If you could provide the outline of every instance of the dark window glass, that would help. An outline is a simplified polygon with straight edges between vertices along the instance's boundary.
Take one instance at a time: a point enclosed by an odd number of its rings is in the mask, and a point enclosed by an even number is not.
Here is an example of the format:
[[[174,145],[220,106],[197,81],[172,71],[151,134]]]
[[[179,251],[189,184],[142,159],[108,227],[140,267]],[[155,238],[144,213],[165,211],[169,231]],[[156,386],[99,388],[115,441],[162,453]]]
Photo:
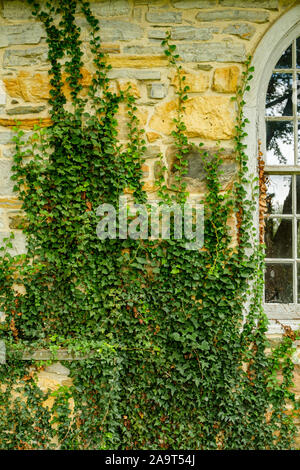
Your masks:
[[[271,218],[266,221],[265,239],[266,247],[266,254],[267,258],[292,258],[292,231],[293,221],[290,219]]]
[[[292,45],[288,47],[288,48],[282,55],[277,63],[275,67],[275,69],[288,69],[292,68]]]
[[[271,263],[266,265],[265,278],[265,301],[268,303],[293,303],[293,264],[280,264]]]
[[[293,83],[292,74],[280,73],[273,73],[270,80],[267,92],[266,103],[266,116],[293,116],[293,106],[292,93],[293,89],[292,85]]]

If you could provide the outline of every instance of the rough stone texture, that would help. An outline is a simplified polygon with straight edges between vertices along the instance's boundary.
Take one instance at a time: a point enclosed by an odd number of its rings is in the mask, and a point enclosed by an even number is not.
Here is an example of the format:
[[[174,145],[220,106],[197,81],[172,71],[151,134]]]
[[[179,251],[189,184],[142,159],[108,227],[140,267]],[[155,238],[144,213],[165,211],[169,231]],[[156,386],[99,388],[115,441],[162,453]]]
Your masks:
[[[14,20],[22,20],[32,18],[31,7],[27,2],[20,0],[11,0],[9,1],[4,1],[3,3],[2,16],[7,19]]]
[[[13,256],[18,254],[22,254],[26,253],[26,243],[24,235],[19,231],[15,232],[14,233],[14,239],[11,240],[12,246],[13,247],[6,250]],[[9,237],[10,233],[11,232],[0,232],[0,247],[5,246],[4,243],[3,239]]]
[[[213,89],[218,92],[225,93],[233,93],[236,91],[240,72],[239,68],[236,66],[230,66],[232,67],[218,68],[215,70],[213,82]]]
[[[150,8],[146,15],[146,20],[151,23],[163,24],[178,23],[182,23],[182,15],[180,12],[176,12],[168,10],[164,10],[154,9],[150,7]]]
[[[225,10],[216,10],[208,12],[199,12],[196,17],[198,21],[204,22],[223,21],[227,21],[236,20],[247,21],[257,23],[265,23],[269,21],[269,14],[267,11],[249,10],[232,10],[229,9]]]
[[[125,41],[135,39],[139,39],[143,36],[143,31],[141,27],[136,24],[127,21],[115,20],[109,20],[111,21],[105,20],[107,21],[100,21],[101,34],[101,38],[103,42]]]
[[[12,172],[11,171],[12,162],[8,160],[0,159],[0,171],[1,179],[0,192],[0,196],[12,195],[13,193],[13,188],[15,184],[11,179]]]
[[[18,25],[10,25],[0,26],[0,47],[6,47],[10,45],[21,44],[38,44],[43,36],[45,36],[45,32],[41,25],[37,24],[20,24]]]
[[[12,212],[8,214],[8,218],[9,228],[13,230],[19,229],[23,229],[24,228],[26,224],[26,220],[23,215],[21,215],[17,212]]]
[[[19,127],[22,129],[33,129],[34,125],[38,125],[41,127],[47,127],[53,124],[50,118],[42,118],[38,117],[36,118],[24,118],[18,122],[20,122]],[[0,126],[9,127],[15,127],[16,124],[15,119],[0,118]]]
[[[51,88],[49,81],[49,76],[47,72],[35,73],[28,71],[21,71],[14,77],[8,77],[3,79],[4,84],[7,92],[11,97],[21,98],[27,102],[33,102],[43,100],[48,100],[50,96],[49,92]],[[82,69],[81,72],[83,76],[81,83],[85,89],[91,82],[92,76],[86,69]],[[66,82],[66,75],[63,75],[63,80],[65,83],[63,90],[68,98],[70,95],[70,90],[68,85]]]
[[[43,105],[39,106],[19,106],[7,109],[6,112],[9,115],[25,114],[29,114],[34,113],[34,114],[39,113],[45,110],[46,107]]]
[[[232,138],[234,134],[234,113],[233,104],[229,98],[221,96],[197,96],[186,100],[185,105],[184,122],[187,128],[186,134],[190,137],[198,137],[206,139],[219,140],[227,140]],[[177,103],[175,99],[157,106],[155,112],[150,121],[149,126],[155,131],[170,135],[175,128],[173,120],[176,116]]]
[[[146,135],[147,139],[149,143],[152,143],[159,139],[161,137],[160,134],[159,134],[155,132],[147,132]],[[147,150],[146,153],[147,155],[148,148],[147,146]],[[151,158],[153,157],[148,157]]]
[[[255,27],[246,23],[235,23],[237,24],[232,24],[225,28],[224,27],[223,33],[228,34],[235,35],[241,38],[242,39],[250,40],[253,35],[254,35],[256,31]]]
[[[4,57],[4,61],[3,63],[4,67],[27,66],[45,64],[47,61],[48,52],[46,47],[40,46],[39,47],[17,50],[19,49],[13,50],[5,50]]]
[[[182,0],[178,1],[172,1],[172,3],[175,8],[184,9],[191,9],[195,8],[199,9],[204,8],[211,8],[217,6],[217,0]]]
[[[150,145],[152,146],[147,146],[147,148],[143,156],[146,159],[150,159],[157,158],[159,155],[161,151],[160,147],[156,145]]]
[[[185,77],[184,86],[189,86],[189,92],[194,93],[201,93],[205,91],[209,88],[210,82],[210,76],[207,72],[201,71],[195,73],[183,69],[182,73]],[[171,84],[178,88],[178,77],[176,73],[172,76]]]
[[[128,78],[126,79],[148,80],[160,80],[161,76],[161,72],[159,71],[154,70],[150,69],[141,70],[137,69],[122,69],[118,70],[110,70],[108,73],[108,77],[111,79]]]
[[[187,184],[187,191],[201,193],[206,192],[206,173],[200,152],[192,149],[186,156],[188,164],[188,173],[183,179]],[[237,166],[235,162],[232,158],[231,152],[225,152],[223,156],[223,162],[220,167],[221,172],[220,177],[220,182],[224,190],[229,188],[232,184],[237,172]],[[175,176],[176,174],[176,169],[174,168],[176,150],[172,147],[168,149],[167,155],[168,165],[170,170],[169,185],[176,184]],[[213,155],[217,148],[213,148],[211,149],[205,149],[209,154]]]
[[[93,13],[98,16],[117,16],[128,15],[131,10],[128,0],[107,0],[109,1],[95,2],[90,2],[90,6]]]
[[[168,65],[168,62],[166,57],[162,55],[162,52],[160,51],[161,56],[155,55],[149,55],[145,56],[141,55],[129,55],[109,57],[108,62],[113,68],[142,68],[144,69],[148,67],[150,63],[152,68],[160,67],[164,67]],[[147,55],[150,52],[146,52]]]
[[[200,28],[189,26],[179,26],[177,27],[173,27],[171,31],[171,38],[175,40],[209,40],[213,38],[213,33],[218,32],[219,28],[217,27],[204,28]],[[156,39],[163,40],[166,36],[166,31],[159,29],[154,29],[149,31],[148,36],[151,39]]]
[[[178,45],[177,50],[179,54],[183,61],[188,62],[207,62],[211,61],[224,62],[244,62],[246,56],[245,49],[243,45],[238,43],[220,42],[211,43],[203,43],[201,47],[197,48],[193,45]]]
[[[274,10],[278,9],[279,1],[280,0],[247,0],[243,2],[239,0],[219,0],[219,4],[222,6],[229,7],[239,7],[243,6],[246,8],[264,8]]]
[[[125,92],[128,90],[130,94],[131,94],[137,99],[141,97],[141,94],[136,80],[127,80],[122,78],[117,80],[119,90]]]
[[[0,208],[9,209],[20,209],[22,205],[22,201],[21,203],[16,197],[0,197]]]
[[[0,144],[7,145],[5,144],[10,144],[12,142],[12,138],[15,134],[13,132],[9,131],[0,131]]]

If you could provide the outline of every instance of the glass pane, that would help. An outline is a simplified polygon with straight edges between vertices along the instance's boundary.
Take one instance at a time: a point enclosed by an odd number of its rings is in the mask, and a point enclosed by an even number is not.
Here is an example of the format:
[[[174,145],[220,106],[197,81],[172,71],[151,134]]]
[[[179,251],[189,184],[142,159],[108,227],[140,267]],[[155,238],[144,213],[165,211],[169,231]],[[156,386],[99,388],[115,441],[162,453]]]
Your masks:
[[[266,125],[267,143],[266,141],[267,151],[267,165],[294,165],[294,146],[293,123],[292,121],[267,121]]]
[[[267,264],[265,274],[265,301],[268,303],[293,303],[293,264]]]
[[[293,116],[292,90],[293,82],[292,74],[280,73],[273,73],[270,80],[268,87],[266,101],[266,116]]]
[[[292,258],[292,231],[293,221],[289,219],[285,219],[269,218],[266,222],[265,238],[266,248],[266,258]]]
[[[300,258],[300,220],[297,220],[297,258]]]
[[[300,263],[298,263],[297,266],[297,276],[298,292],[298,296],[297,303],[300,303]]]
[[[292,177],[289,175],[268,175],[267,192],[267,206],[268,214],[292,214]],[[299,182],[300,185],[300,179]]]
[[[283,69],[292,68],[292,45],[290,45],[287,49],[282,55],[275,67],[275,69]]]
[[[300,76],[298,73],[297,76],[297,114],[300,115]]]
[[[297,58],[297,68],[300,68],[300,37],[299,37],[296,42]]]

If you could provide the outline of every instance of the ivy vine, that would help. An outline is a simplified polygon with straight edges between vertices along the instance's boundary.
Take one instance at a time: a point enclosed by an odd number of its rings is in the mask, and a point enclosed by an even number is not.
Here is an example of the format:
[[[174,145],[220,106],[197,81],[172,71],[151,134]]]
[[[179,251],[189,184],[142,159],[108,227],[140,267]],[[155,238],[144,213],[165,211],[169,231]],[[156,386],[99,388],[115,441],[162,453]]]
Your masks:
[[[168,35],[161,45],[177,75],[178,110],[173,135],[176,152],[176,184],[169,189],[163,164],[156,189],[162,200],[184,204],[188,196],[184,179],[187,167],[187,153],[194,147],[201,153],[206,173],[205,214],[205,246],[201,251],[189,251],[184,248],[185,240],[141,240],[121,239],[100,241],[95,233],[98,220],[96,209],[103,202],[117,205],[120,195],[129,189],[135,202],[147,202],[142,180],[143,156],[146,146],[137,116],[137,105],[129,87],[126,92],[113,92],[109,85],[107,61],[101,47],[101,36],[98,21],[93,15],[88,2],[72,0],[46,3],[43,9],[33,0],[29,0],[35,17],[43,23],[47,34],[50,82],[52,87],[50,100],[52,124],[48,129],[35,126],[29,150],[23,131],[16,127],[14,166],[15,187],[26,215],[22,228],[27,240],[27,254],[15,256],[10,255],[11,239],[2,249],[0,276],[0,310],[6,314],[0,330],[8,350],[7,364],[0,367],[1,394],[0,445],[3,449],[292,449],[296,429],[293,419],[297,406],[294,394],[290,391],[293,381],[292,356],[294,336],[287,332],[279,346],[267,355],[267,322],[262,307],[264,247],[257,242],[253,222],[258,190],[256,182],[249,188],[245,135],[244,96],[252,77],[250,58],[245,64],[242,85],[236,96],[237,113],[235,147],[238,174],[232,189],[224,191],[220,183],[222,148],[212,155],[187,140],[183,116],[188,90],[176,50]],[[23,348],[51,349],[54,359],[57,348],[67,348],[84,359],[66,363],[71,371],[72,387],[61,386],[56,392],[43,393],[37,386],[37,374],[47,363],[25,362],[21,358]],[[78,10],[87,21],[90,32],[89,50],[93,56],[94,74],[87,96],[82,93],[83,46],[76,17]],[[126,105],[128,121],[128,141],[122,145],[118,138],[118,111]],[[64,94],[64,79],[70,89],[70,101]],[[228,224],[231,217],[236,219],[235,233]]]

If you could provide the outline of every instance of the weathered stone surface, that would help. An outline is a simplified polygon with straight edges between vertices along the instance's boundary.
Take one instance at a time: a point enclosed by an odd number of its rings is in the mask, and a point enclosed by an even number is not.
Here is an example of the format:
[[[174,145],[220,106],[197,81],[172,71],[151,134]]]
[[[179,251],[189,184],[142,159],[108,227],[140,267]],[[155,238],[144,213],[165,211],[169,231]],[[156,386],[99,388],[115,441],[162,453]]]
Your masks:
[[[221,6],[230,7],[238,7],[236,8],[243,6],[246,8],[262,8],[274,10],[277,10],[279,5],[279,1],[277,0],[247,0],[243,2],[239,0],[219,0],[219,2]]]
[[[6,47],[10,45],[21,44],[38,44],[42,38],[45,34],[44,30],[41,25],[32,23],[34,24],[26,24],[10,25],[0,26],[0,47]]]
[[[146,159],[150,159],[157,158],[161,152],[161,150],[159,146],[157,145],[148,146],[143,156]]]
[[[136,80],[129,80],[121,78],[117,80],[118,86],[119,91],[125,92],[128,90],[129,93],[133,95],[137,99],[141,97],[141,94]]]
[[[196,17],[197,20],[202,22],[223,21],[229,21],[233,20],[242,21],[247,21],[257,23],[265,23],[269,21],[269,14],[267,11],[249,10],[237,10],[225,9],[223,10],[216,10],[208,12],[199,12]]]
[[[236,66],[232,66],[230,67],[218,68],[215,70],[213,82],[213,89],[218,92],[227,93],[233,93],[236,91],[240,72],[239,68]]]
[[[154,132],[147,132],[146,135],[147,139],[149,143],[152,143],[159,139],[161,137],[158,133]],[[149,147],[147,147],[147,150],[148,150]],[[151,157],[153,156],[149,157],[149,158],[153,158]],[[147,151],[146,152],[147,155]],[[147,158],[146,156],[145,158]]]
[[[52,364],[46,367],[45,367],[44,371],[48,373],[56,374],[61,375],[69,376],[70,372],[70,371],[67,367],[63,366],[60,362],[56,362]]]
[[[179,1],[172,1],[172,3],[175,8],[184,9],[190,9],[195,8],[199,9],[204,8],[212,8],[216,6],[217,4],[217,0],[181,0]]]
[[[104,21],[100,21],[101,37],[101,41],[106,42],[123,41],[135,39],[139,39],[143,36],[143,31],[141,27],[136,24],[127,21],[115,20],[108,20]]]
[[[150,90],[150,97],[156,99],[160,99],[164,98],[167,94],[167,90],[164,84],[156,83],[157,84],[152,84]]]
[[[42,106],[19,106],[7,109],[6,112],[9,115],[28,114],[35,113],[33,114],[39,113],[45,110],[45,106],[41,105]]]
[[[37,47],[18,50],[5,50],[3,63],[4,67],[24,66],[33,65],[39,65],[47,62],[47,54],[48,56],[47,48],[42,46]]]
[[[205,91],[209,88],[210,82],[210,76],[207,72],[201,71],[194,73],[183,69],[181,74],[185,76],[184,86],[189,86],[189,92],[201,93]],[[172,77],[171,84],[178,88],[178,77],[176,72]]]
[[[149,46],[145,46],[131,45],[129,46],[125,46],[123,49],[124,54],[133,55],[158,55],[162,56],[164,55],[163,51],[161,47],[157,45]],[[148,62],[148,66],[151,66],[151,62]]]
[[[182,23],[182,15],[180,12],[176,12],[169,10],[162,10],[151,8],[150,8],[146,15],[146,20],[151,23],[163,24],[168,23],[166,24],[173,23]]]
[[[26,253],[26,242],[25,237],[22,232],[15,232],[14,235],[14,239],[11,240],[12,246],[12,248],[9,248],[8,251],[12,256],[19,254],[23,254]],[[10,232],[0,232],[0,247],[5,245],[4,244],[3,238],[8,238],[10,236]]]
[[[42,118],[36,117],[38,118],[32,118],[18,119],[20,129],[33,129],[34,125],[38,125],[41,127],[47,127],[53,124],[51,118]],[[0,126],[9,127],[15,127],[16,125],[16,119],[2,118],[0,118]]]
[[[231,139],[234,134],[234,111],[233,104],[230,99],[224,96],[215,96],[198,96],[188,99],[185,103],[185,110],[183,118],[185,124],[187,128],[186,134],[190,137],[198,137],[206,139],[219,140],[224,140]],[[169,136],[175,128],[173,120],[176,116],[177,108],[177,101],[173,100],[157,106],[155,112],[150,121],[149,127],[155,131],[161,132]]]
[[[0,144],[4,145],[12,143],[12,137],[16,134],[10,131],[0,131]]]
[[[186,175],[183,179],[187,184],[187,190],[191,192],[206,192],[206,179],[207,175],[200,152],[192,149],[186,156],[188,164],[188,171]],[[237,167],[236,162],[228,157],[232,157],[231,152],[225,152],[223,156],[223,162],[220,166],[220,182],[224,190],[229,188],[232,184],[237,172]],[[176,149],[170,148],[167,153],[167,158],[170,171],[169,181],[169,185],[176,183],[175,176],[177,170],[174,166],[175,160]],[[209,154],[213,155],[218,149],[205,149]]]
[[[126,79],[148,80],[160,80],[161,76],[161,72],[151,69],[140,70],[138,69],[122,69],[118,70],[110,70],[108,73],[108,77],[111,79],[128,78]]]
[[[49,99],[51,86],[50,86],[48,73],[44,72],[40,73],[35,73],[22,70],[14,77],[7,77],[3,79],[4,84],[7,92],[11,97],[21,98],[27,102],[31,102]],[[92,75],[88,70],[82,68],[81,72],[83,76],[81,83],[84,88],[85,88],[91,83]],[[63,75],[63,79],[65,83],[63,90],[66,96],[70,97],[70,90],[68,85],[66,82],[66,75]]]
[[[0,192],[0,196],[5,196],[14,194],[13,193],[13,188],[15,184],[15,182],[11,180],[12,173],[11,168],[13,163],[9,160],[0,159],[0,171],[1,179]]]
[[[198,48],[193,45],[188,45],[178,44],[177,51],[183,61],[187,62],[207,62],[211,61],[224,62],[244,62],[246,55],[244,45],[239,43],[223,42],[217,42],[213,43],[205,43],[200,45],[202,46]]]
[[[217,27],[204,28],[200,28],[189,26],[180,26],[172,28],[171,33],[171,38],[175,40],[209,40],[213,38],[213,33],[218,32],[219,28]],[[166,36],[166,30],[154,29],[148,32],[148,37],[151,39],[164,39]]]
[[[98,16],[117,16],[128,15],[131,10],[128,0],[106,0],[101,2],[90,2],[90,6],[93,13]]]
[[[119,56],[109,57],[107,63],[111,65],[114,68],[141,68],[146,69],[151,63],[151,67],[155,68],[156,67],[164,67],[168,65],[168,62],[166,57],[162,55],[159,56],[155,55],[151,55],[143,57],[142,55],[127,55],[123,56]]]
[[[254,35],[256,31],[255,27],[246,23],[235,23],[237,24],[232,24],[227,27],[223,30],[223,33],[228,34],[235,35],[243,39],[249,40]]]
[[[9,228],[13,230],[20,229],[22,230],[25,226],[26,224],[26,220],[24,216],[18,213],[10,213],[8,214]]]
[[[8,1],[4,1],[3,3],[2,16],[7,19],[15,20],[33,18],[32,13],[32,9],[30,5],[26,2],[21,0],[12,0]]]
[[[0,197],[0,208],[11,209],[20,209],[22,206],[22,202],[17,199],[16,197],[6,198]]]

